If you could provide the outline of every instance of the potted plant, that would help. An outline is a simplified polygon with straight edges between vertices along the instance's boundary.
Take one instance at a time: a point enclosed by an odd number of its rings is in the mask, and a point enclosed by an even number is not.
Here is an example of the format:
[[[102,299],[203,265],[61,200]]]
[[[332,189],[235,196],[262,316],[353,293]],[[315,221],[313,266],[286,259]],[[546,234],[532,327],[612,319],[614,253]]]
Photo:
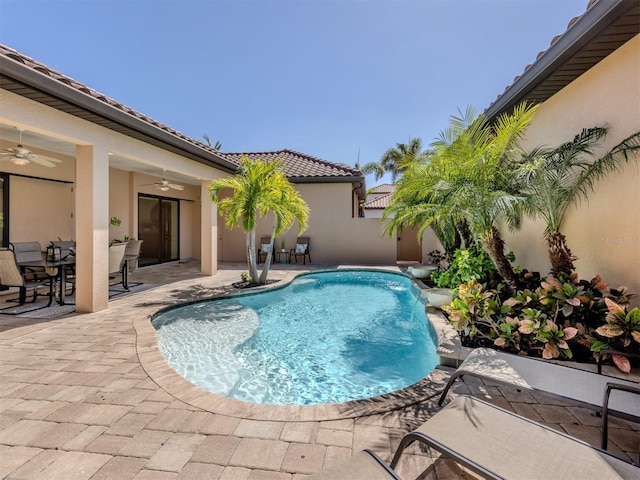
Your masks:
[[[285,252],[286,250],[286,244],[284,239],[282,239],[281,244],[281,252]]]

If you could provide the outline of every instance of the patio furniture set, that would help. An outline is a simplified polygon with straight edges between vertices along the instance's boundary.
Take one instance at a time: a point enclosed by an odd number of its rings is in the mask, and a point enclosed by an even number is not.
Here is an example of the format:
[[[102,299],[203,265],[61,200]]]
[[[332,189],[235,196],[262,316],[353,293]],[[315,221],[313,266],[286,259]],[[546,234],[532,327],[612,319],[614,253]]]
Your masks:
[[[310,249],[310,237],[297,237],[296,247],[289,250],[284,249],[276,250],[275,245],[273,246],[272,253],[272,257],[276,263],[292,263],[292,258],[297,264],[299,256],[303,259],[303,264],[306,264],[306,259],[308,258],[311,264]],[[262,236],[260,240],[260,245],[257,256],[258,263],[266,261],[271,241],[271,236]]]
[[[33,288],[33,296],[30,303],[35,302],[39,294],[38,289],[42,287],[48,287],[47,295],[48,303],[41,308],[49,307],[55,300],[61,305],[65,305],[67,292],[70,287],[72,295],[75,290],[76,270],[75,241],[52,241],[46,249],[42,248],[40,243],[36,241],[29,242],[11,242],[8,248],[0,248],[0,287],[9,288],[13,287],[18,288],[19,293],[17,301],[19,305],[24,305],[27,301],[27,291]],[[129,271],[132,264],[134,269],[140,254],[142,240],[131,240],[127,242],[115,244],[109,247],[109,271],[110,281],[119,276],[119,281],[114,283],[110,282],[109,287],[120,284],[127,292],[132,285],[129,281]]]

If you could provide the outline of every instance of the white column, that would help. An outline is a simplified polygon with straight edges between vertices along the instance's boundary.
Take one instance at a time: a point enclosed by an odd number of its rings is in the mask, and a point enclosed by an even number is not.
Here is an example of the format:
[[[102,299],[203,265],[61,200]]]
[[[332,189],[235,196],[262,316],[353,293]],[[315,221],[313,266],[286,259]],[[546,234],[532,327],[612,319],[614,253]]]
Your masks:
[[[200,203],[201,207],[201,273],[208,275],[215,275],[217,272],[217,236],[218,232],[217,219],[217,207],[211,200],[209,196],[208,189],[209,181],[201,181]]]
[[[108,308],[108,267],[109,219],[109,159],[107,151],[93,146],[78,146],[76,148],[76,193],[75,200],[77,251],[76,258],[76,311],[81,312],[94,312]]]

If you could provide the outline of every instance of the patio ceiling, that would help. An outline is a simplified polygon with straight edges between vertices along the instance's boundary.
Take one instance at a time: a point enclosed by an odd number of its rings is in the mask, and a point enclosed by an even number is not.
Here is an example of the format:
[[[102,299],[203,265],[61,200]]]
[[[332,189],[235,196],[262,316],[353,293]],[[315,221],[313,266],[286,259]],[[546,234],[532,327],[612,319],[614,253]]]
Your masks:
[[[61,155],[69,157],[75,157],[76,153],[76,145],[70,142],[68,142],[25,129],[22,138],[22,143],[28,150],[43,150],[47,156],[57,157]],[[126,171],[132,171],[160,178],[162,177],[162,167],[137,162],[125,157],[114,155],[110,155],[109,162],[110,167]],[[12,125],[0,123],[0,139],[11,144],[17,144],[19,137],[18,129]],[[200,184],[198,179],[167,170],[165,178],[172,181],[182,184],[191,185],[198,185]],[[25,175],[29,174],[25,169]]]

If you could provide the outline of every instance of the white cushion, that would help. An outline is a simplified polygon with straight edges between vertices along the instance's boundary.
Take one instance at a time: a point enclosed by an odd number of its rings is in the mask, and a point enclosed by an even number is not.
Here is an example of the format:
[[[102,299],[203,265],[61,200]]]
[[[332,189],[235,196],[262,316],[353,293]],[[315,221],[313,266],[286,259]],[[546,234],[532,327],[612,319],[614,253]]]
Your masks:
[[[295,253],[298,254],[305,254],[308,246],[307,244],[303,244],[297,243],[296,246]]]
[[[268,243],[264,244],[261,244],[261,247],[260,252],[266,254],[268,254],[270,250],[270,244]]]

